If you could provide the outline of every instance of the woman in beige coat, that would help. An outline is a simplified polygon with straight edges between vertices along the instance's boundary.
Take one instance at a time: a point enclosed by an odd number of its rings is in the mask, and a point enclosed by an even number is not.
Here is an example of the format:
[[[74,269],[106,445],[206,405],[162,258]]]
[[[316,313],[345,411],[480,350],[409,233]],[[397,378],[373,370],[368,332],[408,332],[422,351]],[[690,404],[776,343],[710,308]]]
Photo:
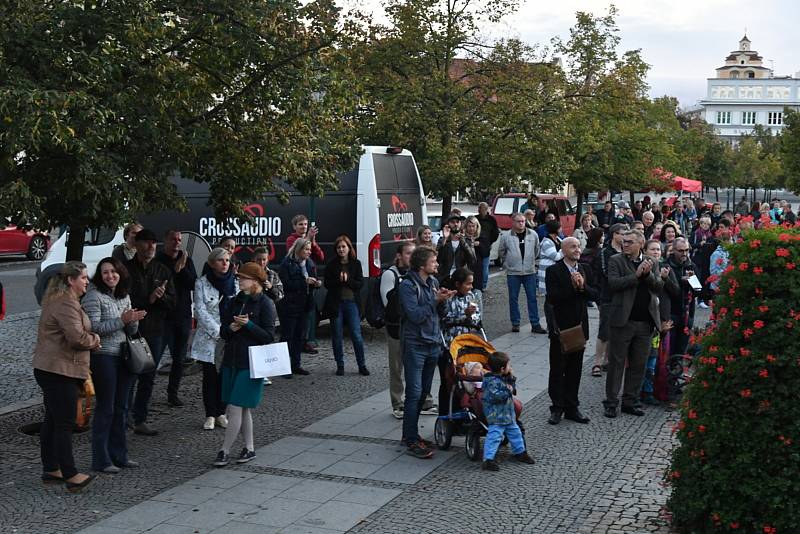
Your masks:
[[[79,393],[89,375],[90,350],[100,349],[100,337],[91,332],[91,322],[80,306],[80,299],[86,292],[89,282],[86,266],[79,262],[71,261],[64,264],[59,276],[52,278],[44,299],[38,330],[37,343],[33,359],[34,377],[42,390],[45,410],[44,420],[40,435],[43,469],[42,480],[46,483],[64,483],[70,492],[79,492],[91,482],[93,476],[77,472],[72,452],[72,432],[76,419],[76,408]]]

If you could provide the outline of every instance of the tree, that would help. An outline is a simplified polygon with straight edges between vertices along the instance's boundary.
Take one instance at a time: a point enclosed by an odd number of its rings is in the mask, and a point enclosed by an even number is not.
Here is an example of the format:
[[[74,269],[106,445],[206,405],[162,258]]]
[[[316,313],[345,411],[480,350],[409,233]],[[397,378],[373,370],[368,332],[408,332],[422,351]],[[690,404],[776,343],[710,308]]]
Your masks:
[[[272,178],[280,176],[307,193],[318,194],[333,185],[336,171],[352,167],[359,149],[352,124],[356,103],[345,56],[335,46],[344,29],[333,0],[293,1],[242,0],[185,2],[174,0],[151,2],[55,1],[31,2],[8,0],[0,24],[0,211],[44,227],[65,223],[71,227],[67,258],[81,258],[84,227],[119,225],[134,213],[184,205],[168,179],[177,173],[209,185],[217,217],[242,216],[242,204],[262,192],[280,188]]]
[[[698,170],[698,177],[706,186],[713,187],[717,193],[716,199],[718,202],[718,188],[733,186],[734,190],[738,184],[734,170],[734,152],[730,144],[724,141],[714,138],[707,143],[706,149]]]
[[[800,190],[800,113],[790,109],[786,109],[784,117],[785,128],[781,136],[780,153],[784,167],[786,187],[796,192]]]
[[[360,75],[364,80],[369,103],[363,113],[362,136],[371,142],[400,144],[413,150],[427,191],[443,197],[443,213],[449,211],[451,195],[470,187],[491,191],[514,185],[522,177],[540,176],[555,167],[552,146],[548,146],[549,122],[557,119],[557,104],[560,88],[558,67],[518,40],[487,42],[480,37],[480,24],[494,22],[517,9],[517,0],[391,0],[386,4],[387,26],[373,26],[361,47],[363,69]]]

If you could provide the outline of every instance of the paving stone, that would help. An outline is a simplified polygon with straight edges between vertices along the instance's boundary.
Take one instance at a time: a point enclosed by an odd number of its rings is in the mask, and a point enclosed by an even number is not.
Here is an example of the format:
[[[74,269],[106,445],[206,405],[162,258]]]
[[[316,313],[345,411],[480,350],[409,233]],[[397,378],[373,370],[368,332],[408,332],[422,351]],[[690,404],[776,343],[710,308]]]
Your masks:
[[[332,500],[350,503],[369,505],[380,507],[386,504],[402,493],[400,490],[372,487],[359,486],[351,485],[349,488],[335,496]]]
[[[280,532],[279,527],[269,527],[264,525],[249,523],[238,521],[232,521],[212,531],[213,534],[275,534]]]
[[[217,469],[207,472],[200,476],[193,479],[192,483],[198,485],[226,489],[231,488],[255,476],[255,473],[251,473],[243,471],[224,469]]]
[[[328,502],[295,523],[302,526],[309,526],[317,528],[323,528],[341,532],[346,532],[372,514],[379,507],[367,505],[348,503]]]
[[[260,506],[255,510],[241,515],[237,520],[238,521],[273,527],[286,527],[304,517],[320,506],[320,503],[300,500],[275,497]]]
[[[155,526],[191,509],[191,506],[182,504],[171,503],[167,503],[156,501],[145,501],[122,512],[102,522],[97,526],[139,530],[146,530],[155,527]]]
[[[312,480],[305,480],[290,488],[282,492],[279,496],[284,499],[293,499],[320,503],[324,503],[328,501],[349,488],[348,484],[339,483],[321,480]]]
[[[152,500],[191,505],[200,504],[216,496],[224,490],[218,487],[202,486],[194,482],[190,482],[174,488],[153,497]]]
[[[383,467],[383,465],[354,462],[346,460],[341,460],[322,471],[322,474],[356,478],[366,478]]]
[[[275,466],[280,469],[313,472],[320,472],[344,458],[342,455],[338,455],[312,452],[302,452]]]
[[[204,503],[193,507],[167,520],[169,524],[211,529],[219,527],[232,520],[237,519],[241,514],[251,511],[256,507],[250,504],[244,504],[236,502],[227,502],[223,500],[216,499],[212,499]]]

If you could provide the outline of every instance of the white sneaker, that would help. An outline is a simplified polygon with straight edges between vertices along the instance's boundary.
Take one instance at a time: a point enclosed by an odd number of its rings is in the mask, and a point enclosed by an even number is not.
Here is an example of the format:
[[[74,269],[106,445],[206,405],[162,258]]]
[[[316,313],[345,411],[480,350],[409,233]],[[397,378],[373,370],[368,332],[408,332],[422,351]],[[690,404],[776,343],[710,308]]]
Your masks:
[[[420,413],[420,414],[425,415],[438,415],[439,413],[437,405],[433,404],[435,405],[431,405],[428,409],[423,408]]]
[[[221,415],[216,418],[216,424],[222,428],[227,428],[228,422],[227,418],[225,415]]]
[[[215,427],[215,418],[213,417],[207,417],[203,425],[203,429],[206,430],[213,430]]]
[[[701,301],[699,304],[699,307],[703,309],[708,309],[709,307],[705,302]]]
[[[271,385],[273,384],[271,380],[268,378],[264,378],[264,385],[266,386]]]
[[[395,418],[400,420],[403,419],[404,415],[404,410],[402,409],[393,409],[392,414]]]

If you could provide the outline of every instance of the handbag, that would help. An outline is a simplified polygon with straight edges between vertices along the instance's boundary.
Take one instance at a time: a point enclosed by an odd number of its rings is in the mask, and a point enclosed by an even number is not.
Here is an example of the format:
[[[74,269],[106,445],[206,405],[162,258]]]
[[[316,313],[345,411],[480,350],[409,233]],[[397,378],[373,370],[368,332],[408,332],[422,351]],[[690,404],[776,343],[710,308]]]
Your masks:
[[[582,324],[578,324],[577,326],[562,330],[558,329],[558,335],[562,354],[568,354],[577,352],[584,349],[587,341],[585,337]]]
[[[139,336],[136,337],[126,336],[126,342],[122,343],[123,360],[129,372],[137,375],[147,373],[155,370],[155,363],[153,355],[148,343],[143,337]]]

